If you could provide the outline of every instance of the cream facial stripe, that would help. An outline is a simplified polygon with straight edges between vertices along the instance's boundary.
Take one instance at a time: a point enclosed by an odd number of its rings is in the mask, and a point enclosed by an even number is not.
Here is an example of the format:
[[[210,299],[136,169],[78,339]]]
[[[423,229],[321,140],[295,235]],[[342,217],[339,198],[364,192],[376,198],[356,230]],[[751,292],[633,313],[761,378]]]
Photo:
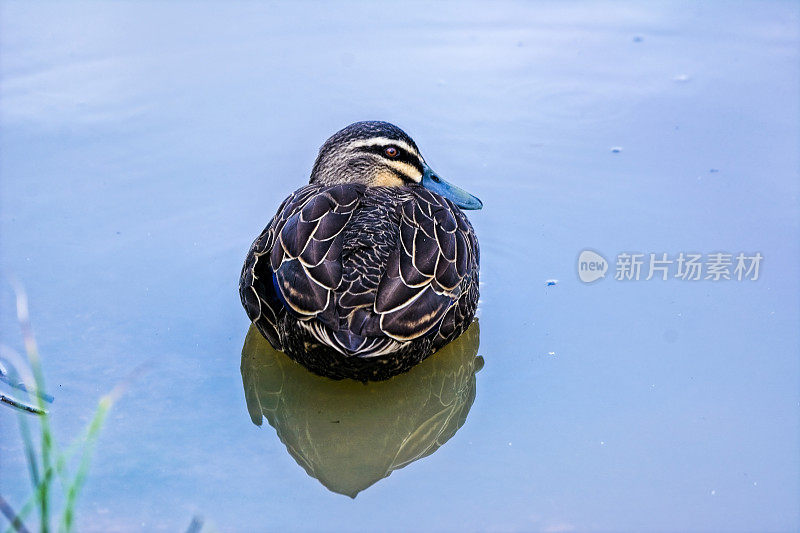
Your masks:
[[[355,141],[349,144],[348,148],[357,148],[373,146],[384,146],[395,145],[418,157],[423,160],[417,150],[407,143],[401,140],[393,139],[385,137],[373,137],[373,138]]]
[[[383,162],[397,171],[405,175],[410,179],[418,183],[422,180],[422,175],[416,167],[408,163],[401,161],[395,161],[389,160]]]

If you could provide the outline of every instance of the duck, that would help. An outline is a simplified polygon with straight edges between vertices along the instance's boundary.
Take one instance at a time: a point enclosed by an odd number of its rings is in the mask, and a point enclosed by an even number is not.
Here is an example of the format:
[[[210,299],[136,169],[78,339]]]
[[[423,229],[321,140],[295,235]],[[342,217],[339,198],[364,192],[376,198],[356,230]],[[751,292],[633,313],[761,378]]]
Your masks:
[[[407,371],[461,335],[473,321],[478,303],[480,250],[475,230],[463,211],[483,208],[479,198],[448,182],[429,167],[412,138],[396,125],[381,121],[354,122],[327,139],[319,149],[308,183],[290,194],[249,248],[239,279],[240,300],[252,324],[273,347],[312,372],[335,380],[382,381]]]

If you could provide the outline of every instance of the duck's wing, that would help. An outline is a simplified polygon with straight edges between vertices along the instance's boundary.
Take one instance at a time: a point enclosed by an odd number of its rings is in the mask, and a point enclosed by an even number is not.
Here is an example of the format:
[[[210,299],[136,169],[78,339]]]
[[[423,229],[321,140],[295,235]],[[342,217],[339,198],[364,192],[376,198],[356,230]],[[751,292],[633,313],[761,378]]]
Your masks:
[[[253,244],[244,267],[240,284],[240,294],[248,315],[276,348],[282,348],[277,328],[278,318],[283,308],[303,321],[315,317],[329,326],[336,323],[333,292],[340,286],[342,278],[341,256],[343,241],[342,232],[358,205],[363,194],[364,186],[349,184],[332,186],[309,185],[299,189],[284,201],[274,218]]]
[[[412,340],[431,332],[436,327],[443,338],[449,338],[461,321],[461,303],[477,299],[479,249],[473,229],[465,215],[449,200],[420,188],[415,188],[414,197],[402,204],[401,211],[399,243],[389,256],[387,267],[377,288],[374,310],[380,317],[380,328],[383,333],[398,341]],[[461,298],[465,291],[470,291],[466,298]]]

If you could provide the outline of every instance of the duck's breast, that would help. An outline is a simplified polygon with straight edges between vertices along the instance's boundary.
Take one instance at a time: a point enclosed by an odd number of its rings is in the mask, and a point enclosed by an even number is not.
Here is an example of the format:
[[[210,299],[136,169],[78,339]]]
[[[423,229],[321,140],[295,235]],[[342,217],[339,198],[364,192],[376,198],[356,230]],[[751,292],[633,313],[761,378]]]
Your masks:
[[[357,318],[354,311],[361,309],[364,313],[372,314],[378,287],[392,252],[398,245],[400,234],[401,203],[410,200],[410,195],[399,190],[379,187],[367,189],[360,203],[343,232],[342,267],[342,284],[337,292],[337,306],[341,327],[358,330],[361,334],[364,316],[361,312]]]

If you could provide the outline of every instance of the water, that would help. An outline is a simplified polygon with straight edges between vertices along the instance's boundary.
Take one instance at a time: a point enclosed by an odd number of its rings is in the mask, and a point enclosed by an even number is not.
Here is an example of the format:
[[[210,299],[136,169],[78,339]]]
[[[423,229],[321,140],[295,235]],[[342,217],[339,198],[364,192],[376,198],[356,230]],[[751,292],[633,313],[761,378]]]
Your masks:
[[[493,3],[393,4],[127,3],[33,4],[5,1],[0,14],[0,177],[0,268],[24,281],[45,366],[56,436],[65,443],[89,420],[95,401],[143,363],[147,369],[114,408],[102,434],[78,511],[79,530],[183,530],[197,514],[221,530],[285,529],[360,530],[796,530],[800,524],[800,391],[798,168],[798,7],[796,3]],[[330,491],[298,465],[269,424],[253,425],[239,366],[248,323],[235,290],[244,253],[286,194],[305,182],[318,147],[328,135],[352,121],[391,120],[413,135],[434,170],[483,199],[483,211],[469,213],[482,245],[479,355],[485,364],[475,376],[475,396],[463,425],[434,451],[360,492],[355,499]],[[719,253],[760,252],[764,258],[758,281],[615,281],[614,262],[619,253]],[[27,496],[28,483],[14,413],[1,407],[0,491],[17,509]],[[586,285],[577,278],[576,258],[587,248],[611,261],[605,278]],[[3,283],[0,324],[3,343],[21,349],[9,286]],[[398,401],[398,422],[413,423],[413,409]]]

